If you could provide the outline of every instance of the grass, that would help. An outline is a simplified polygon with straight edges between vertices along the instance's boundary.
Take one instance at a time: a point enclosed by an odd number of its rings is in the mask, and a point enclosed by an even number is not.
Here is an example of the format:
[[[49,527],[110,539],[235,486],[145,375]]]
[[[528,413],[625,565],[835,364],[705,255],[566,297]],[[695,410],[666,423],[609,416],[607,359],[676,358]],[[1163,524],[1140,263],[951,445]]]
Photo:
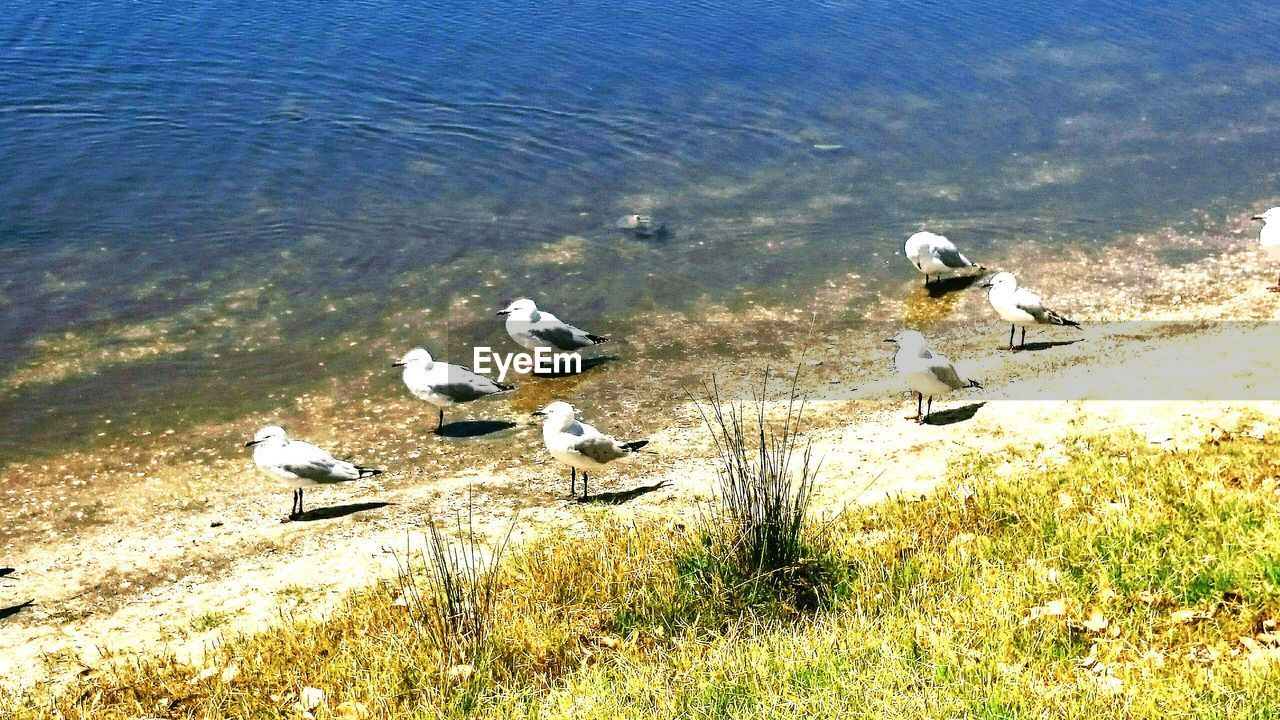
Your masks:
[[[549,537],[510,551],[495,575],[492,620],[481,656],[464,671],[415,628],[396,582],[359,590],[326,619],[288,622],[261,634],[229,639],[199,668],[165,658],[125,663],[69,687],[52,699],[8,699],[15,718],[254,717],[327,717],[630,718],[634,717],[759,718],[1280,718],[1280,461],[1271,442],[1239,438],[1171,452],[1130,434],[1073,438],[1060,461],[1042,462],[1039,447],[1004,456],[972,455],[954,464],[948,485],[929,497],[850,509],[832,524],[807,528],[804,540],[823,563],[838,563],[831,581],[814,585],[825,600],[808,611],[780,596],[747,603],[701,564],[715,562],[701,531],[673,522],[624,526],[600,519],[580,535]]]

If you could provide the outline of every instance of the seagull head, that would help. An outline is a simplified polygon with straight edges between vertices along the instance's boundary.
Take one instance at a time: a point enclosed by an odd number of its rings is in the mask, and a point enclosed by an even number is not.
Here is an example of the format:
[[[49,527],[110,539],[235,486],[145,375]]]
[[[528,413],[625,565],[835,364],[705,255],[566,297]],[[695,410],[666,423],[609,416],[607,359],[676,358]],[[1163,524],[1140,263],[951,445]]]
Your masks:
[[[393,367],[399,367],[420,366],[428,369],[433,363],[432,357],[426,349],[418,347],[410,350],[398,361],[392,364]]]
[[[1017,282],[1015,277],[1012,273],[1006,272],[1000,272],[993,276],[986,282],[982,284],[982,287],[997,289],[1013,289],[1017,287]]]
[[[1252,216],[1252,220],[1259,220],[1265,223],[1274,220],[1280,219],[1280,207],[1273,207],[1260,214]]]
[[[528,298],[521,298],[512,302],[504,309],[497,312],[497,315],[502,316],[517,314],[528,314],[536,311],[537,307],[534,301]]]
[[[286,432],[281,426],[275,425],[267,425],[258,430],[253,439],[245,443],[245,447],[250,447],[271,441],[284,441],[288,439]]]
[[[562,401],[554,401],[539,411],[533,413],[534,416],[545,417],[548,423],[558,422],[559,423],[565,423],[572,422],[575,418],[575,410],[573,406],[566,402]]]
[[[884,341],[906,349],[916,349],[925,345],[925,341],[924,337],[920,332],[913,330],[902,330],[894,336]]]

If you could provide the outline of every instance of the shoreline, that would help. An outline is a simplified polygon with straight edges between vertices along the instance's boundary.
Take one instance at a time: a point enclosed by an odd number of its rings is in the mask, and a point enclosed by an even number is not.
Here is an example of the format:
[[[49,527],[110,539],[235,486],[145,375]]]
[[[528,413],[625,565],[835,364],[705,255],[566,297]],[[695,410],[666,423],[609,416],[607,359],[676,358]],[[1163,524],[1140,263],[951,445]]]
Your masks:
[[[564,477],[535,444],[536,432],[522,424],[503,440],[481,441],[491,451],[448,458],[460,444],[420,432],[433,412],[409,399],[354,408],[340,406],[334,398],[371,389],[373,374],[300,398],[293,412],[316,420],[291,424],[290,431],[377,464],[401,463],[385,476],[314,494],[313,507],[379,501],[391,506],[312,523],[279,524],[285,493],[248,471],[251,459],[224,452],[206,438],[244,434],[252,423],[239,420],[206,428],[197,458],[178,461],[179,437],[122,460],[114,481],[140,471],[144,477],[74,525],[47,524],[6,540],[9,553],[21,542],[30,546],[3,561],[20,572],[0,582],[3,600],[35,598],[38,605],[4,622],[0,643],[0,676],[13,687],[31,687],[99,668],[108,655],[166,652],[194,658],[224,633],[253,632],[285,614],[325,613],[345,591],[394,573],[394,555],[430,516],[445,517],[460,509],[471,486],[480,526],[498,531],[519,510],[518,540],[544,528],[571,531],[593,515],[675,514],[709,493],[713,473],[699,422],[678,388],[646,401],[618,401],[618,410],[586,417],[608,431],[645,434],[658,454],[601,476],[601,491],[669,483],[620,506],[586,506],[564,501]],[[1209,362],[1239,347],[1201,347],[1212,328],[1155,338],[1091,335],[1088,322],[1144,314],[1170,319],[1264,321],[1280,306],[1280,299],[1264,290],[1270,269],[1233,237],[1218,236],[1219,243],[1237,250],[1118,285],[1114,281],[1154,250],[1143,241],[1104,264],[1075,257],[1057,261],[1085,266],[1095,279],[1073,290],[1052,288],[1047,279],[1066,270],[1038,260],[1026,282],[1086,324],[1084,343],[1012,355],[994,350],[1002,331],[977,290],[928,299],[914,280],[903,298],[885,298],[862,312],[868,327],[840,336],[811,325],[807,335],[771,343],[729,307],[701,309],[720,342],[747,339],[749,356],[722,378],[734,388],[767,366],[802,369],[802,388],[828,395],[810,402],[804,433],[825,458],[816,500],[827,507],[928,490],[945,474],[950,444],[993,452],[1012,445],[1042,444],[1049,459],[1057,438],[1091,428],[1126,424],[1170,443],[1203,436],[1214,423],[1253,412],[1275,418],[1280,404],[1270,401],[1178,401],[1142,403],[1077,399],[1009,400],[1008,388],[1056,382],[1065,387],[1098,374],[1099,368],[1126,368],[1154,347],[1177,358],[1197,348]],[[926,331],[956,326],[932,339],[950,357],[981,370],[986,391],[947,397],[934,407],[944,411],[984,401],[971,417],[955,425],[918,427],[903,420],[905,391],[895,390],[888,353],[867,341],[879,333],[872,317],[902,318]],[[82,485],[58,485],[58,460],[13,473],[0,489],[11,497],[24,489],[18,480],[32,471],[45,474],[50,490],[40,501],[72,498]],[[602,381],[584,378],[552,383],[511,401],[501,412],[517,415],[556,394]],[[745,315],[762,323],[805,328],[807,311],[761,308]],[[1250,355],[1252,372],[1276,375],[1280,364],[1257,342]],[[842,309],[847,290],[835,285],[815,291],[813,305]],[[658,383],[671,377],[660,367],[631,382]],[[395,443],[371,439],[390,426],[406,436]],[[654,321],[665,328],[690,323],[674,313]],[[708,368],[692,363],[671,374],[700,375]],[[1189,362],[1180,376],[1202,383]],[[666,423],[651,416],[669,408],[676,412]],[[641,354],[655,349],[637,341],[628,349]],[[1110,382],[1122,382],[1128,372],[1112,374]],[[78,460],[93,463],[95,450]],[[724,357],[710,361],[725,371]]]

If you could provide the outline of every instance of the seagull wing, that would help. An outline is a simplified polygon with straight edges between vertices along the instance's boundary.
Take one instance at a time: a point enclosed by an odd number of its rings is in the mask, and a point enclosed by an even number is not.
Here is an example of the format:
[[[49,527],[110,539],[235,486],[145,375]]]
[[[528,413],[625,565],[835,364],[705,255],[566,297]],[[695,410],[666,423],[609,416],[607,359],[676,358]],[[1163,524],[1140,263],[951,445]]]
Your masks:
[[[447,364],[444,380],[433,384],[432,390],[438,394],[446,396],[456,402],[466,402],[487,396],[512,390],[514,386],[499,383],[485,376],[477,374],[468,368],[457,365]]]
[[[965,269],[977,266],[957,250],[953,244],[948,241],[944,243],[938,243],[933,246],[933,255],[938,261],[947,267],[953,269]]]
[[[557,320],[553,323],[542,322],[530,327],[528,334],[533,337],[563,351],[571,351],[597,344],[601,340],[595,340],[593,336],[578,328]]]
[[[361,476],[359,469],[352,463],[334,458],[331,454],[310,443],[301,441],[290,441],[283,450],[278,466],[299,477],[318,482],[338,482],[357,479]]]
[[[960,376],[951,361],[946,356],[939,354],[933,354],[928,360],[928,368],[930,373],[941,382],[953,389],[960,389],[968,386],[969,382]]]
[[[1013,298],[1016,307],[1032,316],[1038,323],[1050,324],[1049,314],[1043,304],[1041,297],[1037,294],[1025,288],[1020,287],[1016,291]]]
[[[570,449],[598,463],[603,464],[619,458],[629,453],[617,440],[605,435],[589,424],[579,423],[580,437],[569,445]]]

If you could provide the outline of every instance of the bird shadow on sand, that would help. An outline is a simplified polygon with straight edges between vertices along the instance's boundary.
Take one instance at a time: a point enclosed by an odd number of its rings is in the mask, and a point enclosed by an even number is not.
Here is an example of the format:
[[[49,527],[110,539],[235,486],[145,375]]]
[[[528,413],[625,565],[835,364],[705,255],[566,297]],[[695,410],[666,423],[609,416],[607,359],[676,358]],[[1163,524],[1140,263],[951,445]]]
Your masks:
[[[0,620],[8,618],[20,612],[24,609],[31,607],[35,604],[33,600],[29,600],[19,604],[6,607],[0,608]]]
[[[453,439],[463,439],[479,437],[495,434],[516,427],[516,423],[498,420],[467,420],[448,423],[439,428],[436,434],[441,437]]]
[[[392,503],[376,501],[372,502],[353,503],[315,508],[292,518],[292,522],[307,522],[336,519],[364,511],[379,509],[391,505]]]
[[[936,426],[942,426],[949,425],[965,421],[971,419],[977,412],[982,407],[987,403],[983,402],[978,402],[963,406],[933,413],[925,420],[925,424]]]
[[[972,286],[981,279],[981,275],[948,278],[931,282],[925,286],[927,294],[932,298],[940,298],[950,293],[962,291]]]
[[[624,491],[604,492],[577,499],[579,503],[589,504],[620,505],[642,496],[660,489],[670,483],[664,480],[655,484],[637,487]]]
[[[616,360],[618,357],[611,355],[602,355],[582,359],[581,364],[581,368],[579,372],[553,372],[541,373],[537,372],[531,373],[533,377],[544,378],[558,378],[569,377],[585,373],[595,368]]]
[[[1030,342],[1014,348],[1013,352],[1035,352],[1050,349],[1057,347],[1068,346],[1082,341],[1080,339],[1073,339],[1075,340]]]

